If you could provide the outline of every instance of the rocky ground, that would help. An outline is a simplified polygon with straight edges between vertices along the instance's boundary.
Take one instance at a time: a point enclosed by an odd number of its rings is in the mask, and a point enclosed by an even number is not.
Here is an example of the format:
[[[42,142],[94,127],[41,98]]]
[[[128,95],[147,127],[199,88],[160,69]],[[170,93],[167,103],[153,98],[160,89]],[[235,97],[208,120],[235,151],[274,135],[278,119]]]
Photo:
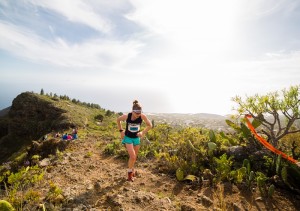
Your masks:
[[[300,196],[291,196],[283,192],[275,192],[273,198],[267,199],[260,197],[259,191],[255,189],[251,192],[245,188],[237,187],[228,183],[221,184],[215,187],[205,186],[196,183],[178,182],[175,177],[162,173],[158,168],[158,164],[151,160],[143,161],[139,160],[136,166],[138,173],[134,182],[126,181],[127,168],[127,164],[126,160],[109,156],[103,154],[97,138],[86,138],[88,139],[72,141],[56,161],[43,160],[40,165],[47,166],[44,183],[38,185],[44,197],[49,190],[49,182],[55,184],[62,190],[62,194],[53,201],[53,204],[46,204],[46,207],[51,210],[91,210],[183,210],[187,211],[198,210],[288,210],[292,211],[299,210],[300,204]],[[63,202],[63,205],[55,206],[55,202]]]

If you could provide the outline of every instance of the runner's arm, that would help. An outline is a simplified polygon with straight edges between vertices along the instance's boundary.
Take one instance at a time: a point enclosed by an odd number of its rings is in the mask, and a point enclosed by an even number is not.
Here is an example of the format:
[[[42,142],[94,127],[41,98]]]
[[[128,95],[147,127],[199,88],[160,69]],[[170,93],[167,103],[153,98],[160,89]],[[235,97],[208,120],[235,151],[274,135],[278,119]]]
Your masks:
[[[143,136],[152,128],[152,124],[149,119],[148,119],[146,115],[142,114],[141,113],[141,117],[146,124],[146,126],[143,131],[140,132],[142,132],[142,136]]]
[[[123,114],[125,115],[120,116],[117,118],[117,122],[118,130],[121,131],[122,129],[124,132],[124,128],[123,130],[122,125],[121,122],[126,120],[127,118],[127,114]]]

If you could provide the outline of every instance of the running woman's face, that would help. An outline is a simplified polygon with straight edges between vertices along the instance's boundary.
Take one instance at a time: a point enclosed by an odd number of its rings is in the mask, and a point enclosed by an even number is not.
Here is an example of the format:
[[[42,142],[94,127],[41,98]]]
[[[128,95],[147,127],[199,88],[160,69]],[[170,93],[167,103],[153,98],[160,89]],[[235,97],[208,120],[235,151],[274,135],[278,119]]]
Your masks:
[[[139,117],[141,114],[141,110],[133,110],[133,115],[134,113],[135,117]]]

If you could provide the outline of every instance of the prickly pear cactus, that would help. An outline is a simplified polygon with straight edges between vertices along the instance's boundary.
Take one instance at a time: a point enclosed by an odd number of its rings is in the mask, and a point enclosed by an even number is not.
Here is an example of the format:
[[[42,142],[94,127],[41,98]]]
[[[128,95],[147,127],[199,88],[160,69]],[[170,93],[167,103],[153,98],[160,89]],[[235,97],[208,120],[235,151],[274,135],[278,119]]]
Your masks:
[[[213,142],[208,142],[208,146],[209,150],[214,151],[212,150],[216,149],[217,145]]]
[[[227,124],[229,126],[239,133],[240,131],[241,133],[241,128],[236,124],[230,120],[226,119],[225,121]]]
[[[253,127],[255,128],[259,127],[262,123],[262,122],[256,119],[255,118],[252,122]]]
[[[247,126],[243,123],[240,124],[242,132],[242,133],[245,138],[250,138],[252,135],[251,131],[249,130]]]
[[[290,165],[292,166],[287,166],[283,167],[281,171],[281,175],[282,179],[287,186],[291,189],[297,192],[298,193],[300,193],[300,168],[295,165]]]
[[[216,142],[216,138],[215,134],[213,130],[210,130],[209,133],[209,138],[211,142]]]
[[[0,200],[0,210],[3,211],[15,211],[15,210],[10,203],[4,200]]]
[[[176,171],[176,177],[178,181],[183,181],[184,179],[184,173],[182,169],[180,168],[179,167]]]

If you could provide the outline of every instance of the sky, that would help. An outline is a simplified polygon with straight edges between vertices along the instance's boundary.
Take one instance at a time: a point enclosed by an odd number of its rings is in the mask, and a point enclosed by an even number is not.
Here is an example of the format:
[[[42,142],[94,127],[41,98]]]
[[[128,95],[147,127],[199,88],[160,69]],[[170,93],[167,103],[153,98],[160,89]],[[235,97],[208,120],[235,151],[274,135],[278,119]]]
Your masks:
[[[300,84],[300,1],[288,0],[150,0],[129,0],[0,0],[0,110],[9,106],[17,95],[26,91],[40,92],[42,88],[47,93],[70,96],[83,102],[99,104],[103,108],[118,112],[130,111],[134,100],[136,99],[142,104],[144,112],[167,113],[210,113],[224,115],[233,113],[237,106],[231,99],[236,96],[246,97],[256,94],[262,95]]]

